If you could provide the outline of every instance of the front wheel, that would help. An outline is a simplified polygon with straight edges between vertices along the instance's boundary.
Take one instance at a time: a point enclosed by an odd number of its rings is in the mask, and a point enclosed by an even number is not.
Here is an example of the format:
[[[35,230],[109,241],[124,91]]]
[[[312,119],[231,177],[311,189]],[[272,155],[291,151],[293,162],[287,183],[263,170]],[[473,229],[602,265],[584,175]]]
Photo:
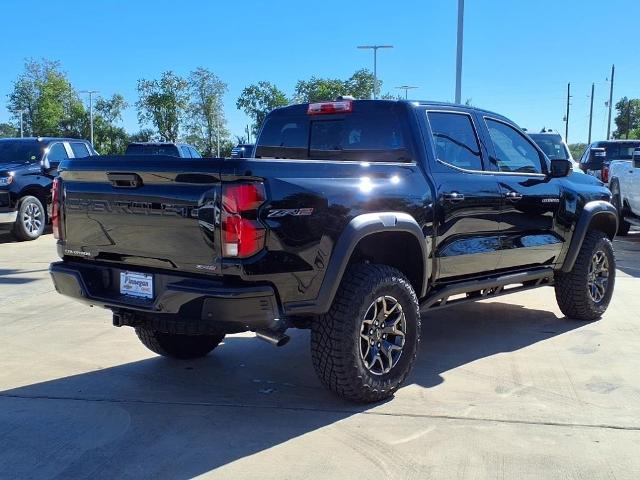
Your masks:
[[[557,301],[561,311],[569,318],[578,320],[591,321],[600,318],[609,305],[614,289],[616,269],[615,257],[611,242],[603,232],[595,230],[588,232],[584,240],[572,271],[567,273],[557,272],[555,276],[555,292]]]
[[[45,209],[39,199],[33,196],[25,196],[20,202],[18,209],[16,221],[13,228],[14,236],[21,241],[35,240],[44,232],[46,217]]]
[[[329,311],[312,322],[311,335],[312,360],[315,370],[321,381],[326,387],[345,399],[357,402],[375,402],[392,396],[406,378],[415,360],[420,340],[420,320],[418,300],[411,285],[401,272],[386,265],[359,264],[350,267],[343,278],[333,303]]]
[[[214,335],[195,335],[171,334],[162,332],[146,327],[136,327],[135,330],[138,337],[142,344],[155,353],[164,356],[181,359],[191,359],[203,357],[210,353],[224,338],[224,334]]]

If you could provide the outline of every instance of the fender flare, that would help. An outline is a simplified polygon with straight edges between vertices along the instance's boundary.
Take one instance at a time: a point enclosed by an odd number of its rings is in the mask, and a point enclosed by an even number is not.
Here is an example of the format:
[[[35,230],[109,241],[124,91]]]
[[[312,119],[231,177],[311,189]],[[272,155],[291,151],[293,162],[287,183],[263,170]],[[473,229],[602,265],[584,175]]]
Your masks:
[[[415,219],[410,214],[394,212],[379,212],[358,215],[350,221],[341,234],[333,249],[318,295],[315,300],[285,303],[285,311],[290,315],[315,314],[323,314],[329,310],[353,252],[360,241],[367,236],[383,232],[401,232],[408,233],[414,236],[420,247],[423,265],[423,275],[421,291],[416,293],[420,299],[424,297],[427,287],[427,283],[430,273],[425,236]]]
[[[568,250],[561,268],[561,272],[566,273],[572,270],[585,237],[592,224],[597,223],[602,223],[607,224],[612,221],[610,229],[604,231],[612,241],[618,229],[618,213],[616,209],[610,202],[599,200],[588,202],[584,207],[574,230]]]

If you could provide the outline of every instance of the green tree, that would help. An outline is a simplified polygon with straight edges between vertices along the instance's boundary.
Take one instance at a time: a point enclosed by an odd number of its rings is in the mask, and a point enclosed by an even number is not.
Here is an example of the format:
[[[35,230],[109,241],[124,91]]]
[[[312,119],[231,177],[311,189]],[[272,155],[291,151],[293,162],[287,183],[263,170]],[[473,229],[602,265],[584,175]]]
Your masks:
[[[584,143],[573,143],[568,145],[571,155],[574,160],[578,161],[584,152],[588,144]]]
[[[272,110],[279,107],[286,106],[289,102],[285,94],[273,84],[267,81],[261,81],[256,84],[250,85],[244,88],[236,103],[236,107],[244,112],[252,120],[252,130],[254,135],[257,135],[262,125],[267,114]]]
[[[640,138],[640,99],[630,99],[625,96],[616,103],[615,107],[617,114],[615,118],[616,129],[613,133],[614,138]]]
[[[296,85],[294,96],[296,102],[303,103],[335,100],[339,96],[350,95],[357,99],[368,99],[373,97],[374,81],[373,75],[368,69],[362,69],[357,71],[348,80],[322,78],[314,77],[307,81],[299,80]],[[382,86],[382,82],[378,80],[378,92]]]
[[[19,136],[19,130],[11,124],[9,123],[0,123],[0,138],[6,138],[15,137]]]
[[[123,110],[127,108],[128,104],[122,95],[118,94],[114,94],[109,98],[98,98],[94,107],[94,146],[99,153],[107,155],[110,154],[119,154],[123,153],[129,140],[129,137],[125,130],[117,124],[121,121]]]
[[[156,141],[157,139],[155,132],[151,129],[148,128],[144,128],[135,133],[134,133],[129,136],[129,142],[147,142]]]
[[[88,121],[86,110],[65,74],[61,69],[59,62],[44,59],[40,61],[30,59],[25,61],[24,70],[15,82],[12,92],[8,96],[8,109],[14,119],[15,123],[19,123],[21,114],[23,118],[23,125],[25,134],[31,136],[64,136],[81,137],[86,136]]]
[[[222,100],[224,95],[227,91],[227,85],[209,70],[201,67],[190,73],[188,80],[189,84],[190,102],[188,113],[188,127],[190,143],[195,144],[205,156],[215,156],[224,141],[230,136],[227,129]]]
[[[165,71],[160,78],[151,80],[139,79],[137,87],[139,99],[136,103],[139,123],[142,125],[149,124],[153,125],[161,138],[167,141],[174,142],[178,140],[181,125],[184,124],[189,104],[189,82],[171,71]]]

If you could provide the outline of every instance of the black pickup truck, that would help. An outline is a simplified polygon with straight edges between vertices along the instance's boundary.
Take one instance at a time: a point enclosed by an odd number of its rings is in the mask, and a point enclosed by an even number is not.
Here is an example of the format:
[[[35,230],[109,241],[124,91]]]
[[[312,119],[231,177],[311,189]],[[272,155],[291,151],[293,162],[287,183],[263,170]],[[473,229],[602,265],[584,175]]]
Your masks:
[[[257,141],[254,159],[213,159],[176,161],[167,157],[104,157],[64,162],[54,188],[54,227],[61,259],[49,269],[58,292],[88,304],[112,309],[115,326],[133,326],[143,344],[158,354],[186,359],[207,355],[230,333],[249,331],[276,345],[285,344],[287,328],[310,328],[313,364],[323,384],[344,398],[361,402],[376,401],[392,395],[409,373],[418,351],[421,312],[537,287],[554,286],[559,307],[567,317],[588,321],[601,317],[610,302],[615,282],[615,262],[611,241],[617,229],[617,215],[609,191],[598,179],[572,171],[567,160],[549,160],[518,126],[498,114],[463,106],[429,102],[343,100],[278,108],[268,116]]]

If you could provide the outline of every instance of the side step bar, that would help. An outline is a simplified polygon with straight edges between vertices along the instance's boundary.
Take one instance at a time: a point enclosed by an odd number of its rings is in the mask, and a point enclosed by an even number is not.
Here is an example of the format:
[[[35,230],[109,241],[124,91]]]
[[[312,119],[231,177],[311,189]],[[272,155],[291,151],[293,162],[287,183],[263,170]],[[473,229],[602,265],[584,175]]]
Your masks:
[[[479,281],[469,281],[443,287],[433,292],[422,301],[419,308],[423,312],[474,301],[486,299],[548,285],[553,285],[554,273],[550,267],[544,269],[501,276]],[[467,293],[465,297],[451,299],[451,297]]]

